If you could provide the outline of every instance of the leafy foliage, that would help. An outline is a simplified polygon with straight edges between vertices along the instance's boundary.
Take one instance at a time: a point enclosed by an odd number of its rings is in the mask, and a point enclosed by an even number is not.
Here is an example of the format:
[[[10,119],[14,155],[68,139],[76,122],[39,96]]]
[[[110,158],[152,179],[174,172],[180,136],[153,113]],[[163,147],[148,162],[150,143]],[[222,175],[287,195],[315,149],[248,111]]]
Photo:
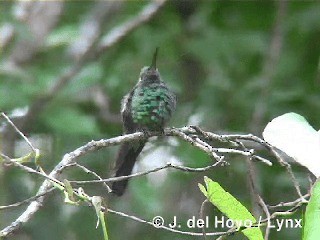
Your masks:
[[[247,209],[246,207],[242,205],[239,201],[221,187],[219,183],[212,181],[210,178],[206,177],[204,179],[206,187],[199,183],[199,187],[202,192],[213,205],[215,206],[231,220],[233,224],[236,229],[240,229],[242,227],[248,227],[241,232],[249,238],[247,239],[255,240],[259,240],[263,239],[262,233],[260,229],[252,227],[257,221]]]

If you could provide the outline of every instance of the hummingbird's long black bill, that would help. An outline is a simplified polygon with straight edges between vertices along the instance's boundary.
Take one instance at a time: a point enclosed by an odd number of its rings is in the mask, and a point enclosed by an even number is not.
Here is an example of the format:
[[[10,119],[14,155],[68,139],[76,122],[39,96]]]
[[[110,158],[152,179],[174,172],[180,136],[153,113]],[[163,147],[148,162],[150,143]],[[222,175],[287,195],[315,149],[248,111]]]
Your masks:
[[[157,47],[154,53],[152,61],[150,68],[156,69],[156,63],[158,52],[159,47]]]

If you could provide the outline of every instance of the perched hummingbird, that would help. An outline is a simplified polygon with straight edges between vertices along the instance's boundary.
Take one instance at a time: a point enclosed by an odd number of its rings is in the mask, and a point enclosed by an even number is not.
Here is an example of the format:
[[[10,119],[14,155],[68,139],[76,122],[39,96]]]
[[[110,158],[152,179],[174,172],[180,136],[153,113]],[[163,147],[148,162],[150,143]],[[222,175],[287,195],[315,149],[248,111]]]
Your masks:
[[[158,50],[158,47],[153,56],[152,64],[148,67],[143,67],[141,70],[139,80],[135,86],[122,100],[122,107],[121,112],[124,132],[125,134],[132,133],[139,131],[150,132],[163,132],[163,128],[170,118],[176,106],[176,95],[170,91],[165,82],[161,79],[160,74],[156,66],[156,62]],[[120,148],[116,162],[116,170],[115,177],[130,175],[138,156],[142,150],[146,142],[145,140],[137,142],[123,143]],[[119,196],[123,194],[128,183],[128,179],[122,181],[114,182],[112,185],[112,191]]]

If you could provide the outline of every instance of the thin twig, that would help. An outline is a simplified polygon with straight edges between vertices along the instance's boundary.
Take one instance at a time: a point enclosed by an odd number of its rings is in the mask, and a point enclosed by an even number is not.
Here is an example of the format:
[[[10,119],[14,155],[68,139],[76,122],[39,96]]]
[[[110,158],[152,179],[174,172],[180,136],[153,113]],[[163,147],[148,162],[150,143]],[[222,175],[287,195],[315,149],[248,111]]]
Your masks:
[[[113,29],[104,37],[96,50],[95,54],[95,58],[101,55],[102,52],[104,52],[112,46],[119,42],[126,36],[130,34],[135,29],[151,19],[160,9],[166,2],[168,0],[155,0],[149,4],[144,7],[137,17],[134,18],[127,21],[121,25],[116,27]]]
[[[182,131],[178,129],[176,129],[172,128],[174,129],[169,129],[167,132],[167,134],[169,134],[173,136],[177,136],[188,142],[192,145],[200,149],[205,152],[210,156],[212,157],[218,162],[222,161],[224,157],[222,156],[217,155],[213,150],[212,152],[212,147],[208,147],[207,145],[204,145],[195,140],[191,137],[186,134]]]
[[[61,185],[59,186],[64,186],[64,184],[58,180],[53,178],[49,176],[43,172],[38,171],[31,168],[11,159],[7,156],[0,152],[0,156],[6,160],[8,162],[14,165],[19,167],[20,168],[29,173],[35,174],[44,177],[46,179],[56,183],[57,184]]]
[[[1,114],[6,120],[14,129],[26,142],[29,145],[33,152],[37,153],[39,150],[35,148],[29,140],[18,128],[10,119],[4,112],[1,112]]]
[[[201,134],[208,139],[223,141],[236,140],[244,140],[253,141],[265,147],[276,159],[279,163],[280,165],[285,167],[287,172],[288,173],[297,193],[300,198],[304,200],[300,188],[299,184],[293,172],[290,164],[283,160],[274,147],[258,137],[251,134],[247,134],[241,135],[242,134],[224,135],[220,135],[208,132],[202,131],[199,127],[195,126],[191,126],[183,129],[184,132],[196,133],[200,133]]]
[[[283,44],[284,36],[285,31],[283,31],[284,22],[287,12],[287,1],[279,1],[277,7],[277,12],[272,31],[271,39],[268,51],[266,54],[265,61],[260,78],[261,78],[261,88],[255,106],[252,116],[252,120],[250,126],[251,132],[257,133],[261,125],[266,113],[268,105],[268,99],[270,95],[272,82],[276,71],[275,72],[276,66],[279,61]]]
[[[275,156],[279,163],[281,165],[285,167],[287,172],[289,175],[292,182],[299,197],[303,200],[306,200],[303,197],[302,192],[301,194],[300,186],[293,172],[290,164],[283,160],[276,150],[271,146],[269,149],[271,153]]]
[[[297,206],[295,205],[302,203],[306,203],[300,198],[299,198],[295,200],[290,202],[281,202],[275,205],[268,205],[269,210],[270,209],[273,209],[281,207],[288,207]],[[310,193],[303,195],[303,199],[306,199],[310,197]]]
[[[200,220],[201,218],[204,222],[204,214],[205,206],[208,202],[209,204],[209,200],[207,199],[203,201],[201,205],[199,213],[200,217]],[[203,224],[202,230],[203,236],[205,240],[207,239],[206,234],[206,230],[204,225]]]
[[[21,201],[11,204],[3,206],[0,206],[0,210],[4,210],[20,206],[31,202],[45,195],[46,195],[56,189],[55,187],[51,187],[53,188],[49,188],[46,192],[41,193],[43,194],[38,194],[34,196],[29,198],[22,201]]]
[[[100,180],[103,180],[98,174],[84,166],[79,164],[79,163],[74,162],[73,165],[78,167],[79,168],[83,170],[87,173],[91,174]],[[111,188],[105,183],[107,182],[103,182],[103,185],[109,193],[112,192]],[[73,181],[68,181],[71,182]]]
[[[267,206],[264,201],[258,193],[258,202],[261,207],[265,213],[268,220],[269,218],[270,220],[271,216],[269,210]],[[266,227],[265,233],[264,240],[268,240],[269,238],[270,232],[270,228],[268,227]]]
[[[172,168],[187,172],[204,172],[209,170],[221,164],[221,162],[217,162],[213,164],[202,168],[194,168],[182,166],[174,165],[171,163],[167,163],[166,165],[159,167],[154,168],[150,170],[132,174],[126,176],[114,177],[113,177],[106,179],[81,181],[70,180],[69,182],[71,183],[82,184],[104,183],[111,182],[123,181],[124,180],[147,175],[151,173],[160,171],[165,169]]]

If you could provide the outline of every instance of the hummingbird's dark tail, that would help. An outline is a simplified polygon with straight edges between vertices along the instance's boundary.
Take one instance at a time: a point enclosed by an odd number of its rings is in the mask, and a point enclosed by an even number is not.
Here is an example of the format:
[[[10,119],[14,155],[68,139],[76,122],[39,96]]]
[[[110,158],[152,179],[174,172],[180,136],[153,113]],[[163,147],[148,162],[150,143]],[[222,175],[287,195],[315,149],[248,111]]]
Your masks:
[[[135,163],[138,156],[142,150],[146,142],[144,141],[139,141],[141,142],[133,143],[125,143],[121,145],[116,162],[116,166],[115,168],[116,170],[115,177],[126,176],[131,174],[133,168]],[[119,196],[123,195],[127,186],[129,178],[121,181],[113,182],[111,189],[112,189],[112,192]]]

